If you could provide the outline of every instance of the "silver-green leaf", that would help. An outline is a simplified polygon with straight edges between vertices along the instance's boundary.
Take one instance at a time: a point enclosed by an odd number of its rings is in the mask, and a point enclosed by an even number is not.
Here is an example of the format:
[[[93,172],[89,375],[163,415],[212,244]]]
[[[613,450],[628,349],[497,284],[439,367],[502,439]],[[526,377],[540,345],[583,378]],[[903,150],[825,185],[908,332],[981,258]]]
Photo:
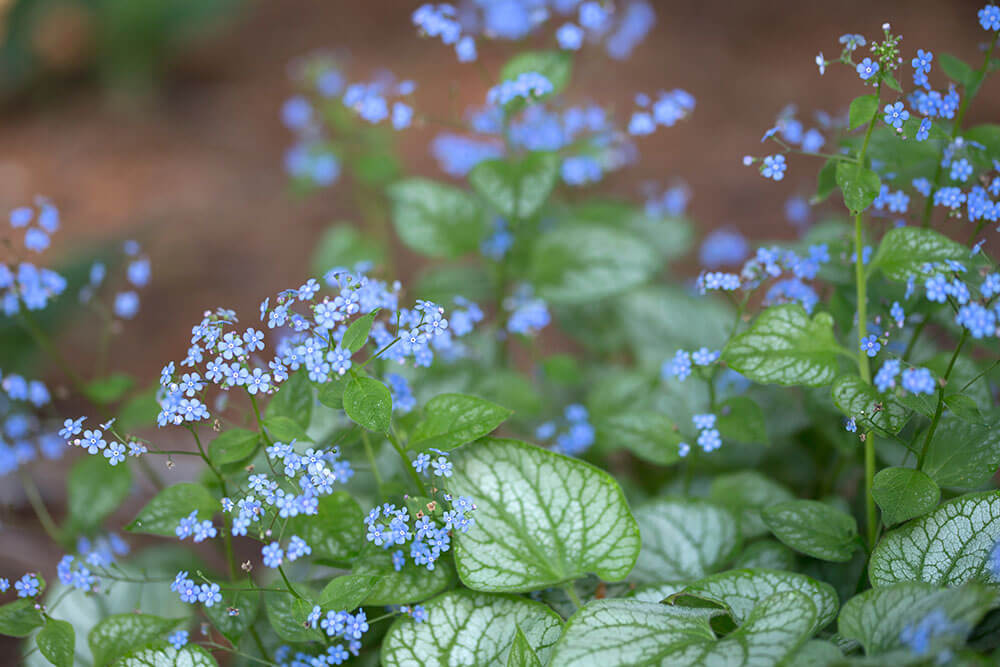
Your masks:
[[[562,628],[561,618],[545,605],[514,596],[481,593],[465,590],[456,590],[444,594],[426,603],[427,619],[419,624],[409,617],[400,617],[390,628],[381,646],[381,661],[387,667],[452,666],[503,667],[507,664],[509,651],[516,635],[520,631],[538,658],[546,664]]]
[[[697,580],[718,569],[731,559],[741,544],[739,521],[732,511],[720,505],[699,499],[659,499],[640,506],[635,513],[642,538],[642,549],[632,576],[637,581],[654,583]]]
[[[934,511],[889,532],[880,540],[872,554],[869,566],[869,577],[874,588],[905,581],[922,582],[944,586],[957,586],[970,581],[986,581],[990,579],[987,562],[990,553],[1000,536],[1000,490],[962,496],[940,506]]]
[[[639,551],[638,527],[616,482],[606,473],[586,463],[516,440],[485,438],[456,451],[453,456],[454,472],[448,487],[453,494],[472,496],[476,503],[475,524],[467,533],[456,534],[454,554],[459,577],[469,588],[498,592],[523,592],[547,587],[592,573],[608,581],[621,580],[631,571]]]

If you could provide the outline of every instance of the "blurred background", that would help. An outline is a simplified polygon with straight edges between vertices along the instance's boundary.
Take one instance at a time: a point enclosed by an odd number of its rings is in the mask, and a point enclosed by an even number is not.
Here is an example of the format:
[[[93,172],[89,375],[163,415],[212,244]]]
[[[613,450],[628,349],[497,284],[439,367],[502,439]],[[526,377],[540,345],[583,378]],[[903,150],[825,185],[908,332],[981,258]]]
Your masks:
[[[63,268],[135,238],[152,260],[153,277],[136,318],[124,324],[113,342],[113,366],[152,381],[166,359],[179,358],[202,311],[221,305],[249,314],[264,296],[299,284],[307,277],[309,256],[331,222],[359,219],[349,179],[305,196],[292,190],[282,159],[293,138],[279,118],[283,101],[296,91],[289,79],[290,63],[317,50],[328,50],[342,60],[351,80],[365,80],[384,68],[419,85],[413,101],[418,110],[437,117],[482,101],[490,82],[514,45],[481,41],[479,64],[459,64],[451,47],[418,37],[409,16],[418,3],[375,0],[0,0],[0,206],[5,212],[43,193],[60,208],[63,226],[42,262]],[[581,52],[568,97],[620,109],[621,123],[636,93],[683,88],[694,95],[698,106],[688,121],[640,140],[638,164],[611,175],[600,188],[641,202],[646,182],[662,188],[685,181],[693,193],[688,212],[700,235],[720,226],[731,226],[756,239],[794,237],[784,212],[788,197],[812,194],[819,165],[794,157],[782,183],[767,182],[740,162],[744,153],[762,154],[760,138],[786,103],[796,103],[803,120],[817,110],[839,113],[863,90],[854,71],[832,66],[821,78],[813,61],[819,50],[835,59],[841,33],[879,34],[882,22],[891,21],[907,60],[918,47],[953,53],[977,65],[983,33],[974,16],[983,2],[922,0],[806,2],[800,0],[671,2],[655,0],[657,24],[627,62],[610,61],[599,48]],[[21,573],[27,567],[51,572],[58,557],[19,506],[17,483],[0,478],[0,495],[14,506],[5,514],[0,574]],[[397,156],[406,172],[446,179],[428,153],[429,142],[441,128],[426,124],[397,134]],[[1000,119],[1000,86],[992,80],[965,117],[970,124]],[[71,358],[90,341],[92,322],[63,321],[58,340]],[[53,465],[52,475],[40,480],[45,495],[58,509],[65,470]],[[405,281],[421,270],[415,256],[396,246],[396,271]],[[4,360],[20,354],[3,326]],[[693,261],[679,270],[695,273]]]

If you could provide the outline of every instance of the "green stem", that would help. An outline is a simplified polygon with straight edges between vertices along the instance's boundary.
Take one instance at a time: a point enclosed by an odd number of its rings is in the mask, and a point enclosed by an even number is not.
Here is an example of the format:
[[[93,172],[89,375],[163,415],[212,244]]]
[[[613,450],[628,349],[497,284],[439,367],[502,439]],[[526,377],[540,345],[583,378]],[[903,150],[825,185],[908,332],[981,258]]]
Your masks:
[[[284,572],[283,568],[280,564],[277,569],[289,592],[290,593],[297,598],[304,599],[294,588]]]
[[[580,598],[576,592],[574,586],[572,582],[563,585],[562,588],[576,608],[578,609],[584,606]]]
[[[855,216],[855,272],[858,326],[858,343],[855,350],[859,372],[866,385],[871,383],[871,375],[868,357],[861,349],[861,343],[867,336],[867,287],[863,256],[864,231],[863,224],[863,212],[859,211]],[[872,494],[875,465],[874,440],[870,431],[864,436],[864,447],[867,533],[870,548],[874,548],[874,543],[877,536],[877,524],[874,498]],[[858,179],[865,166],[866,153],[879,111],[878,103],[868,124],[858,157],[857,170]],[[881,82],[875,95],[880,99]]]
[[[400,457],[404,466],[413,482],[417,487],[422,495],[426,497],[430,496],[423,481],[414,468],[409,458],[405,455],[405,450],[402,446],[399,440],[394,433],[391,432],[386,435]]]
[[[927,324],[930,319],[930,315],[926,314],[914,330],[902,357],[903,361],[908,361],[914,350],[916,343]]]
[[[187,428],[192,433],[198,448],[200,456],[216,477],[220,485],[221,490],[224,497],[228,497],[229,495],[226,483],[221,471],[217,469],[208,456],[202,444],[196,428],[188,424]],[[224,547],[230,578],[231,580],[235,581],[237,577],[237,572],[230,532],[223,522],[223,529]]]
[[[32,478],[25,472],[22,469],[19,473],[26,496],[30,504],[40,523],[50,539],[57,544],[62,544],[62,535],[61,531],[46,507],[39,491]]]
[[[921,469],[923,465],[929,446],[937,427],[943,412],[944,398],[947,382],[956,362],[962,348],[967,340],[969,333],[968,329],[963,329],[962,335],[950,360],[943,378],[943,382],[938,391],[938,398],[934,416],[926,434],[917,463],[917,468]]]
[[[376,484],[377,492],[380,498],[384,498],[383,487],[383,480],[376,464],[375,456],[367,430],[361,428],[361,435],[366,455],[369,461]]]
[[[261,655],[268,663],[272,662],[271,656],[269,655],[257,630],[254,625],[250,625],[249,631],[256,646]]]
[[[22,302],[20,310],[21,323],[38,345],[44,349],[53,359],[62,372],[69,380],[75,391],[85,397],[87,396],[86,384],[82,377],[75,372],[68,362],[27,309]]]

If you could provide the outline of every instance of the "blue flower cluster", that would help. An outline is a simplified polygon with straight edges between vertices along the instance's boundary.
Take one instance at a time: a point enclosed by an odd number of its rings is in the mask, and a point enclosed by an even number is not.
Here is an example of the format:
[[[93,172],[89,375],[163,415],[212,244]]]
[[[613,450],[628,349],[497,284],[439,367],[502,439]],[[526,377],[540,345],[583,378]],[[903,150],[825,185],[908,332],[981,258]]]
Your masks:
[[[337,643],[326,648],[324,652],[315,655],[300,651],[293,652],[292,647],[285,645],[279,647],[274,654],[274,664],[280,667],[319,667],[329,665],[341,665],[350,659],[351,655],[343,644]],[[355,639],[348,643],[356,655],[360,650],[360,642]]]
[[[210,415],[205,400],[205,391],[209,384],[216,384],[223,392],[239,386],[251,396],[272,393],[291,373],[303,367],[313,383],[327,383],[351,370],[353,353],[339,344],[354,317],[378,311],[387,318],[375,320],[368,335],[380,356],[403,364],[410,360],[417,366],[430,366],[436,349],[447,350],[455,344],[443,308],[428,301],[418,301],[413,309],[398,307],[399,284],[388,285],[363,273],[335,269],[325,274],[324,283],[335,291],[335,296],[318,297],[322,287],[316,279],[311,279],[298,288],[285,290],[278,294],[273,306],[268,298],[260,305],[260,318],[269,329],[283,328],[292,330],[278,341],[275,356],[265,363],[259,356],[265,348],[263,332],[252,327],[238,332],[235,312],[223,309],[206,312],[201,322],[192,329],[191,345],[181,366],[204,369],[178,375],[173,361],[163,368],[161,378],[159,425],[180,424],[208,419]],[[304,312],[295,311],[298,304]]]
[[[37,380],[27,380],[20,375],[11,373],[4,376],[0,371],[0,437],[0,478],[37,458],[39,453],[47,460],[59,459],[64,451],[63,443],[54,430],[47,427],[45,421],[37,416],[34,411],[49,404],[51,395],[45,384]]]
[[[262,547],[262,561],[265,566],[271,568],[278,568],[283,564],[286,556],[291,563],[312,553],[312,549],[303,539],[296,535],[292,535],[286,550],[281,548],[281,544],[276,541],[270,543]]]
[[[640,110],[633,113],[628,125],[628,133],[635,136],[652,134],[658,126],[671,127],[688,115],[695,108],[695,98],[683,89],[675,89],[669,92],[661,92],[655,103],[645,94],[636,95],[636,103]]]
[[[516,100],[533,100],[552,92],[554,88],[551,82],[543,75],[537,72],[523,72],[513,79],[503,81],[489,90],[487,94],[487,103],[492,106],[505,107]]]
[[[314,186],[323,187],[331,185],[337,181],[341,172],[340,162],[331,140],[325,118],[330,105],[336,105],[352,111],[369,124],[378,124],[387,120],[395,130],[405,129],[413,123],[414,109],[407,101],[416,89],[416,84],[410,80],[398,81],[389,73],[383,72],[370,81],[349,83],[336,62],[324,55],[317,55],[307,59],[297,67],[295,77],[305,92],[291,97],[282,105],[281,114],[284,125],[296,135],[295,143],[285,154],[285,169],[292,178]]]
[[[712,351],[705,346],[695,351],[677,350],[672,358],[663,362],[660,373],[662,379],[674,378],[682,382],[692,374],[692,363],[699,367],[708,367],[717,362],[721,354],[718,350]]]
[[[193,541],[197,543],[217,536],[217,530],[210,519],[198,521],[198,510],[194,510],[188,516],[181,519],[175,531],[176,536],[182,541],[188,537],[193,537]]]
[[[114,428],[114,419],[104,423],[95,429],[84,429],[83,424],[86,420],[86,416],[75,419],[67,418],[58,434],[71,446],[80,447],[92,455],[103,455],[111,466],[124,462],[126,454],[133,457],[139,457],[148,452],[147,446],[137,440],[123,438]],[[110,441],[104,438],[104,431],[109,431],[113,437]],[[128,440],[127,445],[122,442]]]
[[[116,317],[123,319],[132,319],[139,312],[140,298],[137,290],[147,286],[151,278],[151,266],[150,259],[142,253],[140,244],[132,239],[123,243],[123,252],[127,263],[125,276],[129,287],[117,291],[112,302],[112,311]],[[81,303],[90,303],[107,277],[107,266],[99,260],[91,265],[87,282],[80,290],[78,296]]]
[[[0,288],[4,314],[9,317],[18,313],[22,307],[30,311],[41,310],[66,289],[66,281],[59,273],[24,260],[14,263],[5,261],[0,262]],[[33,207],[25,206],[14,209],[9,216],[10,226],[16,230],[26,229],[22,247],[29,251],[40,253],[49,247],[51,235],[60,228],[59,210],[46,199],[38,197]]]
[[[504,307],[509,313],[507,320],[506,327],[509,332],[529,336],[536,334],[550,324],[551,318],[546,302],[534,296],[531,286],[523,283],[517,288],[512,296],[504,301]]]
[[[476,37],[483,36],[491,39],[518,40],[525,38],[555,15],[569,18],[572,14],[576,22],[563,22],[556,31],[556,39],[562,49],[579,50],[585,42],[603,43],[608,56],[620,60],[627,59],[637,45],[643,41],[655,22],[655,12],[647,0],[635,0],[623,4],[620,10],[613,5],[592,0],[477,0],[461,4],[458,8],[450,4],[423,4],[412,13],[412,21],[424,36],[441,40],[443,44],[453,46],[459,62],[470,62],[478,59]]]
[[[452,530],[467,532],[474,524],[474,519],[469,515],[477,508],[472,499],[465,496],[454,497],[444,493],[444,499],[452,507],[436,516],[437,502],[432,500],[427,507],[428,513],[418,512],[412,524],[408,508],[388,503],[375,507],[369,512],[364,521],[367,527],[367,541],[386,550],[409,544],[409,556],[417,566],[424,566],[428,570],[434,570],[438,559],[450,549]],[[392,555],[393,566],[398,572],[406,564],[405,553],[397,548]]]
[[[582,404],[572,404],[565,407],[562,423],[555,421],[547,421],[537,427],[534,436],[541,442],[547,442],[552,441],[552,450],[571,456],[578,456],[591,447],[595,440],[595,432],[593,427],[590,423],[588,411]]]
[[[698,432],[697,443],[705,453],[709,453],[720,448],[722,443],[720,433],[716,427],[717,418],[715,414],[707,413],[693,415],[692,421]],[[678,444],[679,450],[679,455],[683,458],[690,454],[690,445],[684,441]]]
[[[879,391],[884,393],[896,387],[899,380],[903,389],[912,393],[928,395],[933,394],[937,385],[933,375],[929,369],[921,367],[909,367],[903,370],[901,361],[897,359],[889,359],[880,367],[873,380]]]
[[[934,638],[939,637],[966,636],[971,629],[952,621],[943,609],[934,609],[918,622],[906,625],[900,633],[899,641],[916,655],[927,655],[934,646]],[[946,649],[939,652],[936,658],[937,664],[944,664],[950,660],[951,653]]]
[[[189,578],[187,571],[180,571],[171,584],[170,590],[177,593],[182,602],[193,604],[201,603],[206,607],[211,607],[222,601],[221,588],[217,583],[204,583],[199,585]]]
[[[62,584],[87,592],[96,591],[101,581],[98,575],[94,573],[93,569],[105,571],[116,561],[116,557],[127,555],[131,549],[117,534],[111,533],[92,541],[85,537],[78,538],[76,554],[65,554],[57,566],[57,576]]]
[[[330,639],[340,638],[346,641],[348,645],[346,651],[341,644],[330,647],[325,654],[318,656],[319,660],[314,659],[307,664],[311,665],[322,664],[338,665],[348,659],[348,651],[356,657],[361,647],[360,640],[369,629],[369,624],[364,610],[359,609],[355,615],[344,610],[338,611],[327,611],[324,616],[321,606],[315,605],[308,615],[306,621],[307,626],[315,629],[318,625]]]

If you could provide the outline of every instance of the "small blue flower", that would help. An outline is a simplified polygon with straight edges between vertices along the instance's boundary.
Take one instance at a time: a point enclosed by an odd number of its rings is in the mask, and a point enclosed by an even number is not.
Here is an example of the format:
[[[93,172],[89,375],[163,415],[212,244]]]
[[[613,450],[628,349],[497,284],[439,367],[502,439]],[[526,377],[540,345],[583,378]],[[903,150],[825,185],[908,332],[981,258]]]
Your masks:
[[[934,393],[936,383],[930,371],[925,368],[911,368],[902,371],[902,388],[915,394],[925,394],[929,395]]]
[[[989,31],[1000,31],[1000,7],[993,4],[989,4],[979,10],[978,15],[979,22],[983,29]]]
[[[932,121],[928,118],[922,118],[915,138],[918,141],[924,141],[928,139],[930,130],[932,126]],[[929,192],[929,187],[928,186],[928,192],[923,193],[926,197]],[[919,180],[927,180],[925,179],[916,179]]]
[[[875,357],[881,349],[881,344],[878,340],[878,337],[874,335],[869,335],[860,341],[860,350],[866,353],[868,357]]]
[[[22,576],[19,580],[15,582],[14,587],[19,597],[23,598],[36,596],[39,592],[40,586],[40,582],[37,576],[31,572]]]
[[[847,432],[854,433],[857,431],[857,426],[855,418],[852,417],[845,421],[845,429]]]
[[[290,540],[287,552],[288,560],[294,561],[301,557],[312,554],[312,548],[300,537],[296,535],[293,535]]]
[[[454,48],[459,62],[465,63],[475,61],[478,57],[475,39],[467,35],[459,39]]]
[[[556,37],[560,47],[565,50],[579,50],[583,44],[584,31],[579,27],[572,23],[566,23],[559,28],[556,32]]]
[[[879,71],[879,64],[871,60],[871,58],[866,57],[856,66],[856,70],[859,76],[863,81],[867,81]]]
[[[887,124],[898,130],[902,128],[904,121],[908,120],[910,116],[909,112],[905,109],[902,102],[896,102],[893,104],[887,104],[883,110],[884,115],[882,120]]]
[[[779,154],[767,156],[763,159],[763,163],[760,172],[764,177],[779,181],[783,179],[787,166],[784,155]]]
[[[965,182],[972,175],[973,169],[971,163],[965,158],[952,161],[949,175],[952,180],[961,182]]]
[[[275,541],[263,547],[262,552],[263,563],[266,567],[273,568],[277,568],[283,563],[284,553],[279,543]]]
[[[185,630],[177,630],[168,636],[168,642],[177,650],[181,649],[189,642],[189,633]]]

